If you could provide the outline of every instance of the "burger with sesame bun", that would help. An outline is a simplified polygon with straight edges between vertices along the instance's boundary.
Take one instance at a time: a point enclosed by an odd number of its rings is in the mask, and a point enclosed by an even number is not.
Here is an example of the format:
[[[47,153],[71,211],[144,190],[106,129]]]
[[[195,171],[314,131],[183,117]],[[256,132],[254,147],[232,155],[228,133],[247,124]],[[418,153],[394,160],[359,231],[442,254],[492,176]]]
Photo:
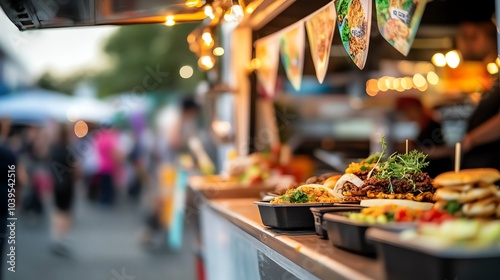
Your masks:
[[[477,169],[465,169],[458,172],[446,172],[439,175],[434,179],[434,185],[438,188],[434,197],[436,201],[435,208],[445,210],[457,216],[472,217],[495,217],[500,218],[500,190],[495,184],[500,178],[500,171],[490,168],[479,168]]]

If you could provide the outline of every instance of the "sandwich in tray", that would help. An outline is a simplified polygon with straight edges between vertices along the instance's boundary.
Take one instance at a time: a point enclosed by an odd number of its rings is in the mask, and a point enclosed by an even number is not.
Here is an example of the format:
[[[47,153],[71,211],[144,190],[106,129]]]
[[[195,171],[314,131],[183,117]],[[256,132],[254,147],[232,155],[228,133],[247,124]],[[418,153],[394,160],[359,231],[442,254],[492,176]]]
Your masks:
[[[446,172],[439,175],[433,180],[437,190],[434,197],[436,201],[435,208],[445,210],[459,217],[468,217],[489,218],[493,217],[500,218],[500,191],[494,183],[500,179],[500,171],[490,168],[481,168],[477,169],[465,169],[458,172]]]

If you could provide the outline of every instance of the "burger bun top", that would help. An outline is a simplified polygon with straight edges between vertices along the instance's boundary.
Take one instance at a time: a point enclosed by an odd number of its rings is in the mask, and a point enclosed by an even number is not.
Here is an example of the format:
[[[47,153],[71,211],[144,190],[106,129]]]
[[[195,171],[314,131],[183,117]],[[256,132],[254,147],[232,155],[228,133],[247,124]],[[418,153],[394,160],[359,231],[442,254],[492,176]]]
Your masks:
[[[500,179],[500,173],[498,170],[491,168],[478,168],[476,169],[466,169],[462,170],[457,173],[452,171],[443,173],[437,176],[434,180],[434,185],[437,187],[452,186],[477,183],[482,181],[483,182],[490,184]]]

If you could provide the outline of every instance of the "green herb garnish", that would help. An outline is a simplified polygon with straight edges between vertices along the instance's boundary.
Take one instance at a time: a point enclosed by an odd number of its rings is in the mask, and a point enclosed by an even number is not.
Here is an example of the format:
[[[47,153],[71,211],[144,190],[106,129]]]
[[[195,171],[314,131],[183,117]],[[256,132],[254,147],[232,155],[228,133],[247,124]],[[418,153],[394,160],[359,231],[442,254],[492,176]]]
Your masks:
[[[309,200],[308,194],[301,190],[289,190],[291,191],[287,191],[287,193],[281,197],[283,201],[293,203],[307,203]]]
[[[417,150],[413,150],[406,154],[393,153],[379,168],[378,173],[373,176],[379,179],[387,179],[389,182],[389,189],[392,194],[394,192],[392,183],[392,179],[405,179],[409,181],[413,186],[413,190],[417,189],[415,183],[408,175],[414,174],[418,174],[422,173],[424,168],[428,165],[428,162],[426,161],[427,155]]]

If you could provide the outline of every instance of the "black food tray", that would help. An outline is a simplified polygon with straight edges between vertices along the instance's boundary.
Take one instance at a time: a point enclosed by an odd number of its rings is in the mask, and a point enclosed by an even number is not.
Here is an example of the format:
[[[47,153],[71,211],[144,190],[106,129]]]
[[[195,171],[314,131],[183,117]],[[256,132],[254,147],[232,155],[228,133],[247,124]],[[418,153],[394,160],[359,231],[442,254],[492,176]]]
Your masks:
[[[314,224],[315,228],[316,234],[324,238],[324,239],[328,239],[328,235],[327,231],[323,228],[323,215],[327,213],[334,212],[358,211],[364,207],[358,205],[354,206],[350,206],[338,205],[338,207],[336,203],[336,205],[332,207],[311,207],[310,209],[314,216],[315,226]]]
[[[406,240],[402,241],[397,233],[385,231],[373,228],[368,230],[366,237],[374,242],[379,256],[381,257],[388,280],[402,279],[409,280],[419,280],[424,279],[428,280],[459,279],[499,279],[500,271],[500,248],[473,249],[432,246],[425,240]],[[420,268],[416,270],[416,264]]]
[[[314,229],[315,226],[314,221],[314,217],[310,210],[311,207],[331,206],[335,203],[308,203],[286,204],[272,204],[268,202],[261,202],[254,202],[254,204],[258,206],[261,217],[262,223],[267,226],[279,229],[290,230]]]
[[[327,232],[330,244],[340,248],[360,254],[375,256],[375,247],[367,242],[365,238],[365,233],[369,226],[371,225],[351,220],[345,216],[347,213],[356,212],[358,211],[354,210],[332,213],[326,213],[323,217],[323,227]]]

